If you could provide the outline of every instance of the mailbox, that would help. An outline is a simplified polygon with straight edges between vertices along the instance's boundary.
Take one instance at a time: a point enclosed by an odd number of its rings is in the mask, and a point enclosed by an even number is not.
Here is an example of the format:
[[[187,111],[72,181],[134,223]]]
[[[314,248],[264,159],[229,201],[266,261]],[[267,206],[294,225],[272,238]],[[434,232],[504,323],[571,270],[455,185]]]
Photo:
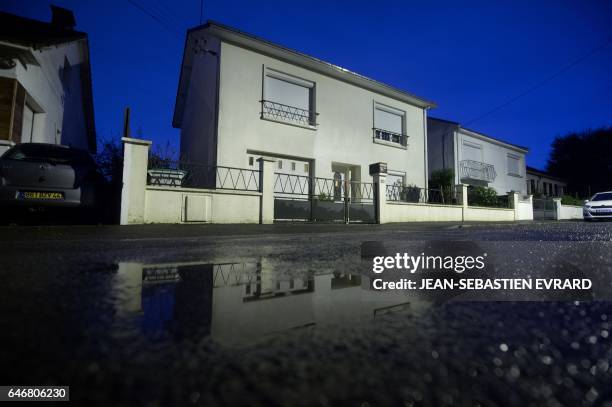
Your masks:
[[[384,163],[380,162],[378,163],[370,164],[369,167],[369,173],[370,175],[381,174],[386,174],[387,172],[387,163]]]

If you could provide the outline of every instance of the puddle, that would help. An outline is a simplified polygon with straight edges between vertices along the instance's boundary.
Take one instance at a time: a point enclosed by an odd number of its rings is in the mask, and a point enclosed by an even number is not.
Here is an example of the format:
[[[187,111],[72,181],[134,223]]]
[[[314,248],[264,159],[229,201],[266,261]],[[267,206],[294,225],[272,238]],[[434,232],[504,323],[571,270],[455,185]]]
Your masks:
[[[370,322],[381,316],[398,312],[413,314],[428,304],[407,291],[383,292],[373,289],[370,277],[357,274],[341,273],[316,274],[303,272],[293,276],[278,270],[272,262],[263,260],[251,263],[217,263],[197,262],[154,264],[126,262],[118,264],[115,282],[115,307],[120,329],[130,328],[150,337],[162,337],[166,335],[209,337],[214,341],[223,344],[251,343],[254,339],[298,328],[310,328],[348,326]]]

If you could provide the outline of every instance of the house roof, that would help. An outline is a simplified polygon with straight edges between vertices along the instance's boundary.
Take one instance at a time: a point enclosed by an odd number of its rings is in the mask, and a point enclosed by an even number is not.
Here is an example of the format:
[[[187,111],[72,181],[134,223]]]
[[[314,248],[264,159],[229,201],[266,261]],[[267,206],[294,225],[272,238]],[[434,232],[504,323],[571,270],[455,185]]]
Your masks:
[[[4,12],[0,12],[0,41],[4,41],[21,45],[37,49],[48,46],[57,45],[87,38],[87,34],[65,27],[60,26],[56,24],[31,19]]]
[[[431,108],[436,107],[435,103],[400,89],[322,60],[253,35],[214,21],[210,20],[204,24],[188,30],[187,35],[181,70],[173,123],[174,127],[180,127],[183,103],[180,103],[179,98],[185,95],[189,86],[192,58],[192,53],[188,51],[190,37],[194,34],[203,31],[225,42],[240,46],[283,61],[335,78],[392,98],[423,108]]]
[[[444,119],[437,118],[429,116],[427,120],[432,120],[446,123],[454,125],[459,129],[457,130],[463,130],[479,136],[482,138],[487,139],[496,143],[505,145],[511,147],[515,149],[521,150],[525,153],[529,152],[529,147],[522,146],[505,141],[501,139],[490,136],[478,131],[470,129],[463,127],[460,123]]]
[[[73,29],[75,22],[72,11],[51,5],[53,16],[52,22],[44,22],[0,11],[0,49],[6,57],[19,59],[24,64],[39,65],[31,50],[40,50],[47,47],[60,45],[78,41],[83,47],[83,65],[81,69],[81,77],[83,82],[82,95],[86,125],[88,147],[91,152],[96,152],[96,136],[93,103],[93,94],[92,90],[90,58],[87,34]]]
[[[553,175],[543,170],[538,169],[534,167],[526,166],[526,173],[545,177],[563,182],[567,182],[564,179]]]

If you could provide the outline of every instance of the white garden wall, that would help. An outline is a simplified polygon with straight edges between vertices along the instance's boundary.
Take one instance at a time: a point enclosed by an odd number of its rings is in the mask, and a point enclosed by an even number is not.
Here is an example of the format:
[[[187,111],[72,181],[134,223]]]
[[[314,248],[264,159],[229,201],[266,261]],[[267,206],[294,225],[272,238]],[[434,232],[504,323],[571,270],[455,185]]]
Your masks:
[[[561,205],[559,201],[557,208],[557,220],[583,219],[583,209],[581,206]]]
[[[231,191],[148,186],[146,191],[144,223],[188,223],[195,222],[218,223],[259,223],[260,217],[260,205],[262,193],[256,192]]]
[[[385,202],[385,223],[413,222],[426,221],[461,221],[463,208],[460,206],[423,204],[413,203]]]

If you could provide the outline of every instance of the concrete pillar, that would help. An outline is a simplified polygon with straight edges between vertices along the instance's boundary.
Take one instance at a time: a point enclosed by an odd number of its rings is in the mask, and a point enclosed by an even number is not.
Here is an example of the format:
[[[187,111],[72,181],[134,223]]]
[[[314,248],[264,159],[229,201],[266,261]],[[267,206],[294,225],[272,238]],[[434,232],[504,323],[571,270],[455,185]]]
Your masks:
[[[262,194],[260,204],[260,224],[272,224],[274,221],[274,175],[275,177],[274,169],[276,160],[268,158],[261,157],[256,160],[259,162],[260,178],[260,191]]]
[[[121,201],[120,225],[135,224],[142,224],[145,220],[144,216],[145,212],[145,198],[147,181],[148,159],[151,141],[131,138],[121,138],[124,146],[123,181]]]
[[[373,174],[374,192],[376,215],[377,223],[382,224],[387,223],[386,214],[386,173],[379,173],[377,174]]]
[[[465,221],[465,213],[468,207],[468,195],[467,191],[468,185],[466,184],[457,184],[455,187],[457,191],[457,199],[462,208],[462,221]]]
[[[458,184],[456,185],[458,197],[457,198],[462,207],[467,207],[468,205],[468,195],[467,191],[468,185],[466,184]]]
[[[561,214],[561,198],[553,198],[553,200],[555,208],[555,218],[556,220],[560,220],[562,219]]]
[[[519,205],[519,192],[514,191],[510,191],[508,195],[509,201],[509,207],[514,210],[514,219],[515,221],[520,219],[518,211]]]

